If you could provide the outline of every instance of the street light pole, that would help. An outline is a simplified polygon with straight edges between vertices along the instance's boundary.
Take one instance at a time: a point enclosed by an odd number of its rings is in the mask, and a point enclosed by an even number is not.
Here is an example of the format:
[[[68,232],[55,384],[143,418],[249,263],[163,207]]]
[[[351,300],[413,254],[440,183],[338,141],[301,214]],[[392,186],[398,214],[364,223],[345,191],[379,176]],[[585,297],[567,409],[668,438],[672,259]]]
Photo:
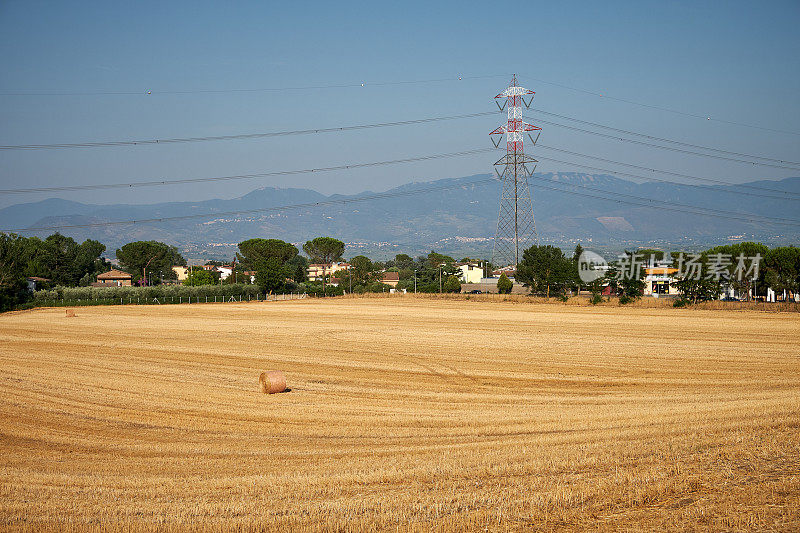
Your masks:
[[[441,264],[439,268],[440,272],[440,295],[442,292],[442,268]]]
[[[414,292],[416,295],[417,291],[417,278],[416,273],[417,275],[417,271],[418,270],[414,269]]]

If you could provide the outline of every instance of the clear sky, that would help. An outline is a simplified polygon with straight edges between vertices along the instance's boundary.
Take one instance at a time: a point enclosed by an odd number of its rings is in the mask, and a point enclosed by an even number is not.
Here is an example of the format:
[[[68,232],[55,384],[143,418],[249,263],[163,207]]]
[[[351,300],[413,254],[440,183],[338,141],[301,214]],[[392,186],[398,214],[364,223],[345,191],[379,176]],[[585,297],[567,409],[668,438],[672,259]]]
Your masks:
[[[751,2],[407,2],[0,2],[0,144],[7,145],[221,135],[350,125],[496,110],[492,99],[517,72],[521,83],[537,92],[534,105],[544,110],[665,137],[771,157],[800,160],[800,1]],[[504,120],[499,115],[430,124],[271,139],[171,145],[37,151],[0,151],[0,188],[29,187],[231,175],[375,161],[489,147],[488,132]],[[236,197],[260,186],[309,187],[325,193],[383,190],[405,183],[490,172],[496,154],[486,153],[467,157],[326,174],[130,190],[61,193],[57,196],[89,202],[147,202]],[[541,144],[628,162],[737,182],[763,178],[776,179],[800,174],[796,171],[748,166],[662,151],[544,126]],[[798,133],[785,134],[700,119],[632,105],[559,87],[555,83],[712,117]],[[196,92],[229,89],[258,89],[355,84],[339,88],[240,92]],[[32,195],[0,195],[0,206],[46,198]],[[573,165],[541,162],[538,171],[582,171]],[[122,95],[14,95],[8,93],[66,93],[129,92]],[[452,81],[383,85],[375,83],[443,78]],[[541,149],[538,154],[579,160]]]

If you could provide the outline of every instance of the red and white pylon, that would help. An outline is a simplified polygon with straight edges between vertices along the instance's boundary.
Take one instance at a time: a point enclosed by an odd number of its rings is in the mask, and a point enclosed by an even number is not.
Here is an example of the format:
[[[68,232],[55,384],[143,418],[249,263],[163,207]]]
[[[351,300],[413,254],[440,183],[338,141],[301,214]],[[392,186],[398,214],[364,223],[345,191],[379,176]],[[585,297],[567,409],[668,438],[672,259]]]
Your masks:
[[[517,265],[520,260],[521,251],[534,243],[538,243],[528,180],[535,169],[536,160],[524,154],[524,137],[527,133],[534,146],[538,136],[534,140],[530,133],[542,129],[523,120],[523,105],[529,109],[535,92],[518,85],[515,75],[507,89],[495,97],[498,107],[502,110],[507,110],[507,123],[491,132],[490,136],[501,135],[496,142],[494,137],[490,137],[495,147],[499,147],[502,140],[502,135],[506,135],[506,155],[495,163],[495,171],[501,181],[500,209],[493,251],[492,261],[496,266]],[[503,106],[499,104],[499,99],[505,99]],[[530,100],[524,100],[530,94]],[[502,167],[502,172],[497,169]]]

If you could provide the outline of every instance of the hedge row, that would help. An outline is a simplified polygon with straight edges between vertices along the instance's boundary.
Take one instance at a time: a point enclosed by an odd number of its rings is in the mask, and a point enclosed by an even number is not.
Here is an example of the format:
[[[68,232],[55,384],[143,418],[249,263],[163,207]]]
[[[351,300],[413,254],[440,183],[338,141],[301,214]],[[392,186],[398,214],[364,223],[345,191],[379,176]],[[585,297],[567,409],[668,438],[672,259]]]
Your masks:
[[[248,294],[253,298],[260,292],[258,286],[250,284],[227,284],[222,285],[185,286],[181,285],[164,285],[145,287],[126,286],[122,287],[59,287],[49,290],[42,290],[34,292],[34,301],[57,300],[63,299],[72,300],[95,300],[129,298],[186,298],[243,296],[247,298]]]

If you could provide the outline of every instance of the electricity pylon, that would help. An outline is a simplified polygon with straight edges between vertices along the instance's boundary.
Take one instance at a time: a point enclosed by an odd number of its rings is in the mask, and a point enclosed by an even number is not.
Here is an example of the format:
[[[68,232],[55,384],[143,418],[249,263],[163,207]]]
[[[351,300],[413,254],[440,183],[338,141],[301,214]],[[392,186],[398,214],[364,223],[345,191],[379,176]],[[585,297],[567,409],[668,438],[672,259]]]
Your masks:
[[[497,266],[516,265],[520,262],[520,253],[527,247],[538,242],[528,178],[533,174],[537,160],[524,154],[523,139],[526,132],[541,131],[539,127],[524,122],[522,105],[529,109],[535,92],[518,86],[515,74],[507,89],[495,97],[497,105],[502,110],[507,109],[507,124],[492,131],[489,135],[502,135],[497,141],[491,137],[493,144],[499,148],[503,133],[506,135],[507,154],[495,163],[494,170],[501,182],[500,208],[493,250],[492,262]],[[538,135],[535,140],[528,132],[529,137],[535,146]],[[501,106],[498,99],[507,99]],[[523,97],[527,95],[531,95],[527,102]],[[502,166],[502,172],[497,170]]]

